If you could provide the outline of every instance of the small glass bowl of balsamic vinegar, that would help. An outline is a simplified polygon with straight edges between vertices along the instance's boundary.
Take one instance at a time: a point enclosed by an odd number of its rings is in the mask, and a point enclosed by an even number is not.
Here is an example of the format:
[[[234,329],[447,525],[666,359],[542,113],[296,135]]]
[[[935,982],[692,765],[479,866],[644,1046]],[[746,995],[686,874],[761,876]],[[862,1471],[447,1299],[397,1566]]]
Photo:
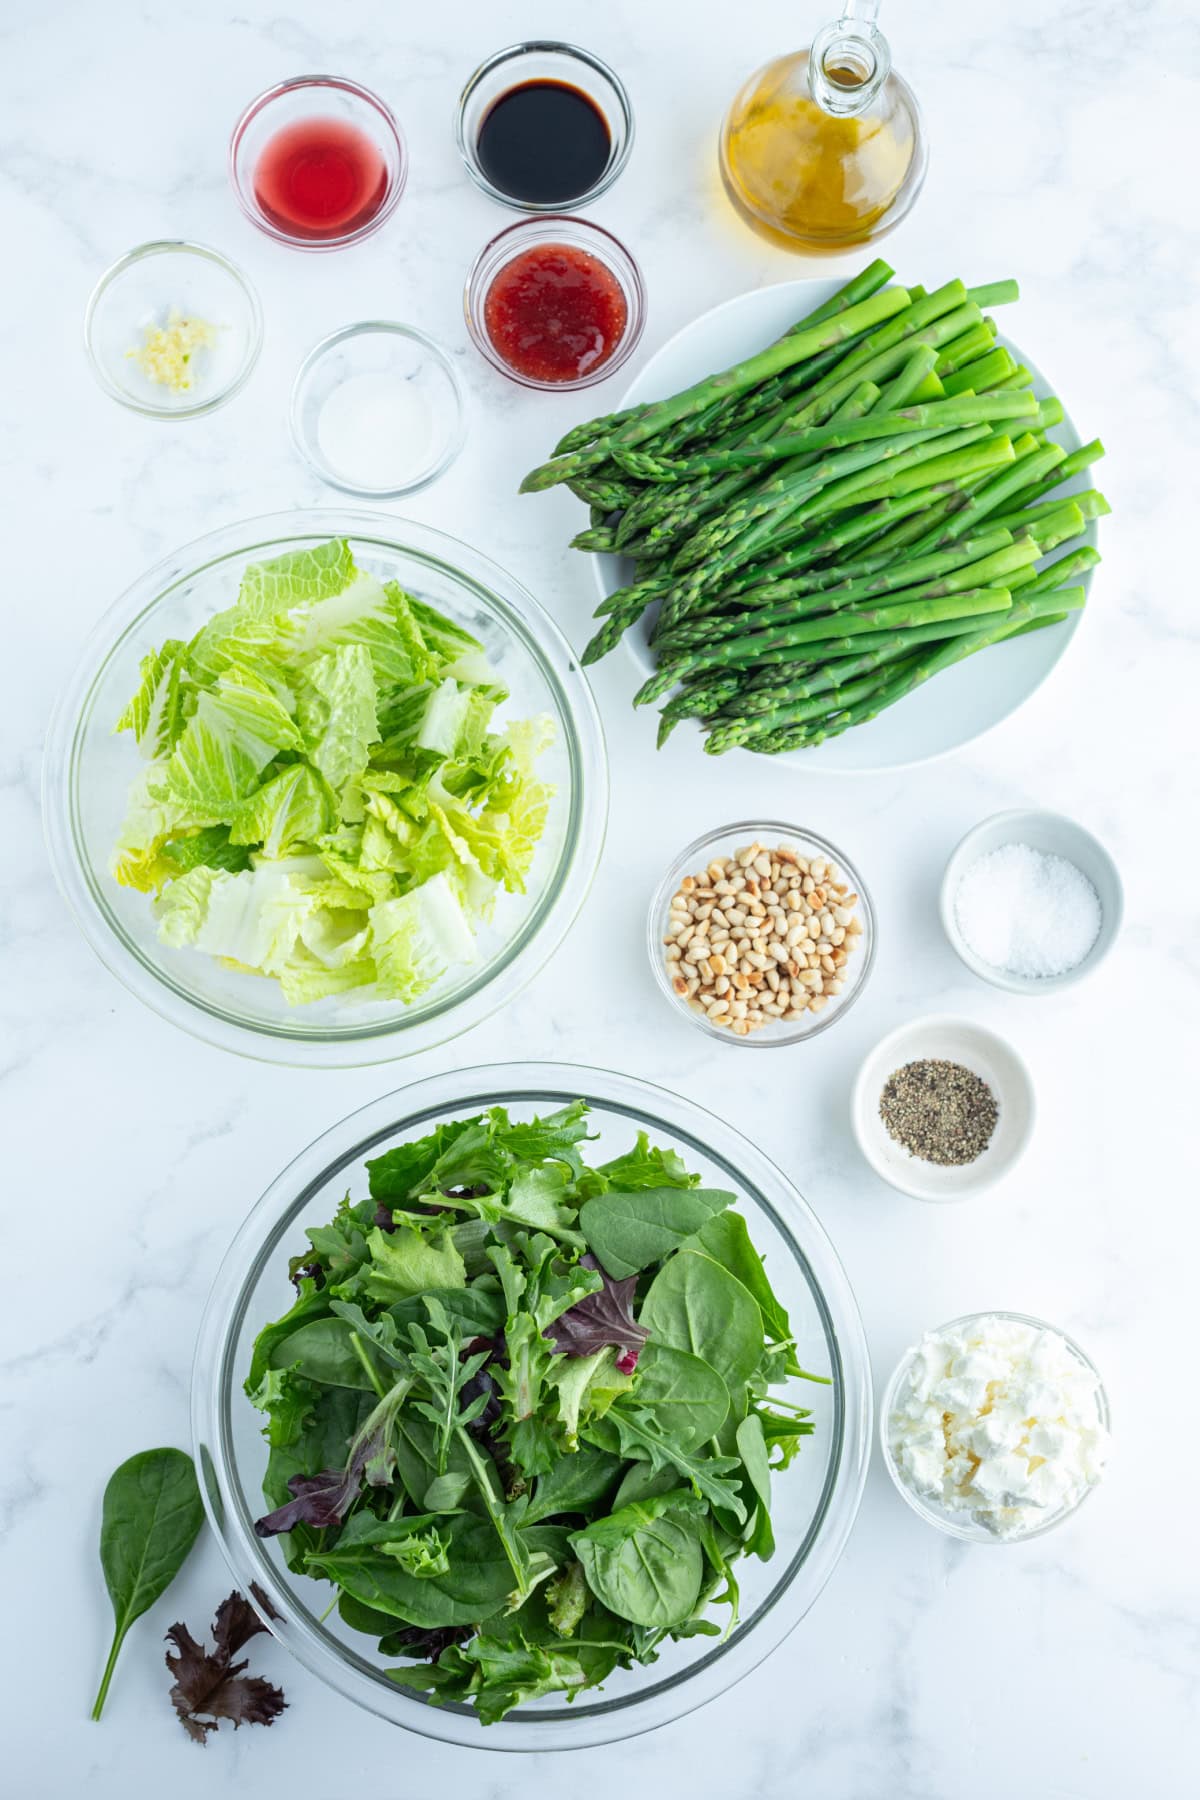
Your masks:
[[[495,53],[474,72],[460,96],[456,133],[458,146],[467,170],[479,188],[499,203],[522,212],[548,214],[589,205],[612,186],[626,165],[634,136],[633,112],[626,89],[614,71],[591,53],[569,44],[549,41],[517,44]]]
[[[306,76],[283,82],[259,95],[243,112],[232,134],[229,156],[230,178],[243,212],[266,234],[295,248],[316,251],[336,249],[358,241],[377,231],[396,209],[407,178],[407,154],[401,129],[387,105],[364,87],[347,79],[329,76]]]

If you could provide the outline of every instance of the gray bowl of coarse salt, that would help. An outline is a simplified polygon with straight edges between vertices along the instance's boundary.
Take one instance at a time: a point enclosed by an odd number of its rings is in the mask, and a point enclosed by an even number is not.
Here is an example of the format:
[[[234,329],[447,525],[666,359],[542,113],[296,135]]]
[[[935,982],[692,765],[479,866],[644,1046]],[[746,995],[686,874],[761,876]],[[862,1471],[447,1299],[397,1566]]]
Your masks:
[[[959,958],[980,978],[1011,993],[1043,995],[1069,986],[1094,969],[1107,954],[1119,932],[1123,915],[1123,886],[1115,863],[1103,844],[1070,818],[1050,812],[1011,810],[987,818],[965,836],[949,860],[941,886],[940,911],[945,934]]]

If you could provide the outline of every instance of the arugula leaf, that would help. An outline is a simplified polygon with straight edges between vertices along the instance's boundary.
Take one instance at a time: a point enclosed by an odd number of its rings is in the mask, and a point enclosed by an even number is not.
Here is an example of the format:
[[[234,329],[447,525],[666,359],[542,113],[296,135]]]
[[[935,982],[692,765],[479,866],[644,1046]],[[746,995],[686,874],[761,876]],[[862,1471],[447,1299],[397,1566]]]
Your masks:
[[[729,1511],[741,1521],[745,1521],[746,1512],[736,1486],[725,1477],[740,1467],[740,1458],[686,1451],[663,1430],[650,1410],[639,1408],[627,1402],[617,1401],[603,1417],[586,1427],[588,1440],[603,1448],[618,1451],[622,1456],[647,1459],[655,1471],[671,1468],[688,1480],[694,1493],[708,1501],[711,1506]]]
[[[584,1202],[578,1219],[591,1249],[612,1279],[623,1279],[637,1273],[670,1254],[699,1230],[706,1220],[732,1203],[733,1195],[719,1190],[667,1188],[640,1189],[631,1193],[606,1192]]]
[[[176,1576],[196,1540],[204,1520],[203,1507],[191,1458],[173,1447],[144,1451],[126,1460],[111,1476],[104,1493],[100,1543],[100,1560],[115,1617],[114,1636],[91,1716],[99,1721],[122,1644],[131,1625],[159,1598]]]

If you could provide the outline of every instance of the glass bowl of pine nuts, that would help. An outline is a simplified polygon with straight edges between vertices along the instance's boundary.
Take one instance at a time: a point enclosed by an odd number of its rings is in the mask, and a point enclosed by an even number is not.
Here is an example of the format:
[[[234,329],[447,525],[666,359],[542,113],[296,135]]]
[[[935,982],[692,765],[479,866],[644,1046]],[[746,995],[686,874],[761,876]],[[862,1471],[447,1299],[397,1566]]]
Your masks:
[[[861,878],[841,850],[811,831],[779,821],[741,821],[706,834],[682,850],[669,867],[651,902],[648,923],[648,952],[656,980],[670,1003],[709,1035],[740,1046],[779,1047],[812,1038],[843,1016],[865,986],[875,960],[875,910]]]

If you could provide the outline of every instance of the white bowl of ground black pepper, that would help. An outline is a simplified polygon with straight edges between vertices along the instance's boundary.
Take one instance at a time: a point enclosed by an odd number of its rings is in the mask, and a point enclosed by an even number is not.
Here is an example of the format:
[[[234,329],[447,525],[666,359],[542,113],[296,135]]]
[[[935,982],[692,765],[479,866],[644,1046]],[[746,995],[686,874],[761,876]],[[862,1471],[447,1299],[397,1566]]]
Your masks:
[[[1046,995],[1073,984],[1097,967],[1117,939],[1123,915],[1123,889],[1116,863],[1100,841],[1068,817],[1050,812],[1011,810],[986,818],[963,838],[948,862],[940,892],[940,914],[950,946],[972,972],[995,987],[1020,995]]]
[[[971,1020],[939,1014],[904,1025],[879,1042],[862,1063],[852,1094],[852,1124],[860,1149],[873,1170],[888,1184],[914,1198],[936,1203],[960,1202],[984,1190],[1011,1173],[1032,1136],[1036,1108],[1032,1080],[1023,1059],[1002,1037]]]

